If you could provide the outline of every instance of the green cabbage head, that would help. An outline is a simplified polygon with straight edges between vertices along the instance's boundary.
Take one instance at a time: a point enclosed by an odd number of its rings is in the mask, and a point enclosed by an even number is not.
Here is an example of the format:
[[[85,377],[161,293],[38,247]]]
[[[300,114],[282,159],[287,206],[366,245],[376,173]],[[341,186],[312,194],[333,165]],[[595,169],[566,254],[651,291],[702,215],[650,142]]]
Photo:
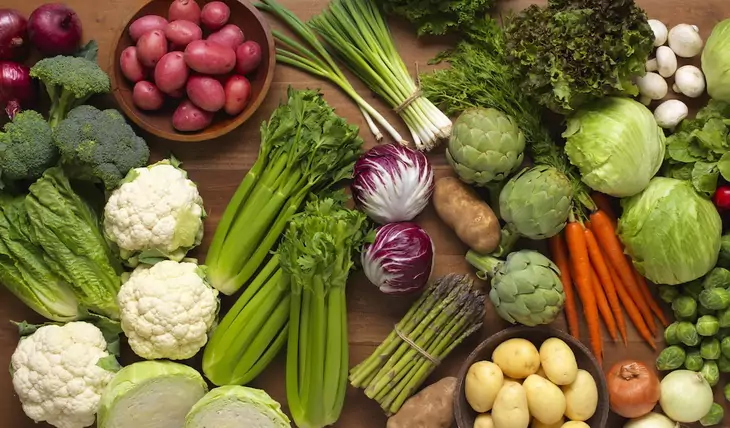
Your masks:
[[[706,79],[707,91],[711,98],[723,101],[730,101],[730,19],[726,19],[718,24],[714,27],[710,36],[707,40],[701,57],[702,69]]]
[[[567,129],[562,135],[567,139],[565,149],[572,164],[579,168],[583,181],[593,189],[617,197],[625,197],[632,196],[642,191],[659,169],[663,161],[665,149],[665,137],[663,131],[657,124],[651,111],[640,103],[629,98],[609,97],[592,103],[573,114],[567,121]]]
[[[657,284],[681,284],[701,277],[707,273],[715,266],[719,253],[722,228],[721,219],[712,203],[698,194],[689,182],[665,177],[655,177],[643,192],[621,202],[624,210],[618,224],[618,234],[638,271],[648,279]]]

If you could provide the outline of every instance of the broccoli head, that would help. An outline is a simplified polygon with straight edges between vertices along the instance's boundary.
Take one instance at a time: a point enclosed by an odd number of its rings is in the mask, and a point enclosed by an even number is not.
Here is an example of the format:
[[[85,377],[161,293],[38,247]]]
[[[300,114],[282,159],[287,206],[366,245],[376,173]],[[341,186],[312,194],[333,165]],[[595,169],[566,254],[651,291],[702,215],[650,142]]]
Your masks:
[[[30,74],[41,81],[46,89],[51,101],[51,107],[49,115],[49,123],[53,129],[72,109],[86,102],[92,95],[110,92],[110,81],[108,75],[99,67],[97,63],[84,58],[67,56],[57,56],[50,58],[46,58],[39,61],[31,68]]]
[[[0,179],[12,181],[23,180],[34,180],[40,177],[46,169],[58,162],[59,152],[53,142],[51,128],[44,118],[37,112],[31,110],[27,110],[16,114],[12,122],[7,123],[0,135]]]
[[[149,158],[149,150],[145,141],[135,133],[118,111],[113,109],[101,110],[88,105],[81,105],[70,111],[65,119],[58,124],[53,133],[53,139],[61,154],[61,161],[71,176],[92,181],[101,181],[108,190],[114,189],[125,176],[129,170],[146,165]]]

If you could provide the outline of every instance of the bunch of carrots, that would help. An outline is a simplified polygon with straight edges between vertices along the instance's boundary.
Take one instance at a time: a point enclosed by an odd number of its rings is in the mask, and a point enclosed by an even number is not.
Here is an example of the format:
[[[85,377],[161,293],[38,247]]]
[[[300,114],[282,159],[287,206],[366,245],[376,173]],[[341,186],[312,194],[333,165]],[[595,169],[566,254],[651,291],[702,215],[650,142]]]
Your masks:
[[[624,255],[623,247],[616,233],[617,220],[605,195],[593,194],[598,209],[590,214],[590,220],[584,223],[572,217],[562,233],[550,239],[549,244],[553,259],[560,270],[566,299],[565,309],[569,330],[574,337],[579,338],[578,315],[576,293],[581,302],[589,330],[591,347],[597,359],[602,363],[603,351],[603,341],[600,325],[602,319],[611,338],[617,342],[619,333],[623,342],[627,346],[627,335],[624,311],[644,340],[656,351],[655,339],[657,332],[655,317],[666,327],[669,321],[650,292],[645,278],[637,272],[629,258]]]

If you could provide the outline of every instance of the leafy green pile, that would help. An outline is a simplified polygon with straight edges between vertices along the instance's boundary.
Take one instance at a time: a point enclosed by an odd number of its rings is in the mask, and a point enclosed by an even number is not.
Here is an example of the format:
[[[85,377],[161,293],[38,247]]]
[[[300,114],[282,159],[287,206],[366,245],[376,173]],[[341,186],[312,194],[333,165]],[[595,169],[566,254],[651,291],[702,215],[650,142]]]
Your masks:
[[[667,138],[667,151],[662,174],[669,177],[690,181],[698,192],[711,196],[715,192],[720,175],[726,180],[730,180],[730,103],[716,100],[710,100],[707,106],[701,109],[693,120],[684,120],[678,127],[674,134]]]
[[[403,17],[418,26],[418,35],[432,34],[440,35],[452,30],[460,29],[469,26],[476,20],[486,15],[487,11],[493,7],[495,0],[376,0],[387,14],[395,14]]]
[[[530,6],[512,19],[506,29],[508,60],[521,81],[521,90],[533,97],[541,104],[558,113],[566,113],[589,101],[609,95],[637,95],[638,89],[631,79],[645,73],[645,63],[653,47],[653,32],[648,24],[645,12],[637,6],[633,0],[548,0],[548,7]]]

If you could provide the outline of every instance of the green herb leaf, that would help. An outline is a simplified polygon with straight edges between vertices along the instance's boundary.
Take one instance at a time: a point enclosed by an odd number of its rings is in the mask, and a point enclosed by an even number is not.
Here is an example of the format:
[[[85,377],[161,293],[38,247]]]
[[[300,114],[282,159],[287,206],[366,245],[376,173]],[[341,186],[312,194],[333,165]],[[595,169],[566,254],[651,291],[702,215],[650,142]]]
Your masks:
[[[692,184],[698,192],[706,194],[707,196],[711,196],[716,190],[719,173],[716,163],[702,162],[695,162],[692,172]]]
[[[730,151],[723,154],[720,158],[717,163],[717,167],[720,173],[725,180],[730,181]]]

